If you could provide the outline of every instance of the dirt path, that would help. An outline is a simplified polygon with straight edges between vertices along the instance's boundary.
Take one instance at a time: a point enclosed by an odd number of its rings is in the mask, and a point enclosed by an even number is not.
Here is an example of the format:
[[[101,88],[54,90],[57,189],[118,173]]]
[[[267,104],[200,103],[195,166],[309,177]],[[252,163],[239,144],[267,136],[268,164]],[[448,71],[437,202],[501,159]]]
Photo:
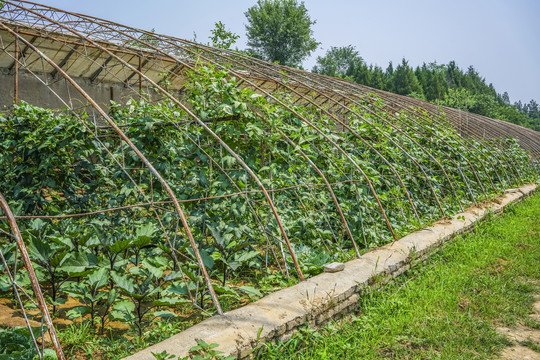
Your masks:
[[[514,345],[505,349],[502,353],[501,359],[508,360],[540,360],[540,353],[532,349],[532,347],[540,350],[540,330],[518,324],[515,328],[498,328],[497,331],[506,336]],[[534,313],[529,316],[538,324],[540,324],[540,295],[537,295],[534,305]]]
[[[0,299],[0,325],[7,327],[27,327],[26,323],[23,318],[20,309],[13,309],[11,306],[12,301],[9,299]],[[36,321],[30,320],[30,325],[35,327],[42,325]]]

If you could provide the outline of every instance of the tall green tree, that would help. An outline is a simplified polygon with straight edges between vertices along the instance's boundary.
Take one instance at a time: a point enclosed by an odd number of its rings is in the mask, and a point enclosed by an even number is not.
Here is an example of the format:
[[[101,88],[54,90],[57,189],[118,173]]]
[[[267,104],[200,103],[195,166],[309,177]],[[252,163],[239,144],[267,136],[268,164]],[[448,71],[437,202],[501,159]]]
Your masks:
[[[344,47],[331,47],[324,56],[317,56],[316,65],[313,67],[312,72],[341,78],[352,77],[356,69],[357,69],[363,64],[363,60],[353,46],[349,45]]]
[[[210,30],[212,35],[208,38],[212,41],[212,46],[224,49],[230,49],[232,45],[236,43],[240,36],[226,29],[225,25],[221,21],[217,21],[215,25],[214,29]]]
[[[408,95],[414,93],[418,95],[423,95],[423,90],[418,79],[415,74],[415,73],[406,60],[403,58],[401,64],[397,66],[396,70],[394,71],[393,78],[394,91],[398,94],[404,95]]]
[[[370,69],[371,75],[369,86],[370,86],[377,89],[385,90],[387,85],[387,79],[383,70],[381,67],[377,66],[370,65]]]
[[[297,66],[318,47],[319,43],[314,39],[312,27],[317,21],[311,20],[303,1],[298,4],[297,0],[258,0],[257,4],[249,8],[245,15],[248,21],[246,26],[247,44],[253,54],[267,60],[290,66]]]

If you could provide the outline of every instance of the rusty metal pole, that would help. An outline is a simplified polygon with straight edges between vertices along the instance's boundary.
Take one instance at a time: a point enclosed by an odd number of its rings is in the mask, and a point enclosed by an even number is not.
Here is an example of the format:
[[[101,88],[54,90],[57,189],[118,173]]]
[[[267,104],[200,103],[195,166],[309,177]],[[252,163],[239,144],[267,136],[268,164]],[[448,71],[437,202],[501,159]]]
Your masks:
[[[140,55],[138,58],[139,61],[138,68],[139,73],[138,76],[139,81],[138,82],[139,93],[142,99],[142,58]]]
[[[14,105],[18,105],[19,100],[18,102],[19,93],[18,95],[19,83],[19,42],[18,38],[16,38],[15,43],[15,51],[14,56],[15,54],[14,73]],[[18,34],[19,30],[19,27],[16,27],[15,30]]]
[[[32,287],[40,308],[45,322],[48,327],[50,338],[59,360],[66,360],[59,341],[43,295],[32,264],[22,237],[14,216],[7,202],[0,192],[0,206],[3,210],[8,220],[14,236],[24,264],[27,270]]]

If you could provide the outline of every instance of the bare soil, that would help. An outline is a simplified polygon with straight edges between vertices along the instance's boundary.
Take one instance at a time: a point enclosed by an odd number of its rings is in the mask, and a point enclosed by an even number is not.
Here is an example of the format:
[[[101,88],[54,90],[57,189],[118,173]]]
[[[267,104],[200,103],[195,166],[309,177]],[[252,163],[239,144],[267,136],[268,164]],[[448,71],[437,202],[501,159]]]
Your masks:
[[[540,360],[540,353],[526,345],[531,344],[537,349],[540,348],[540,330],[528,327],[521,324],[519,324],[512,328],[497,328],[498,332],[505,335],[514,345],[505,349],[501,355],[501,359],[508,360]],[[537,295],[533,308],[534,312],[529,316],[538,323],[540,323],[540,295]]]

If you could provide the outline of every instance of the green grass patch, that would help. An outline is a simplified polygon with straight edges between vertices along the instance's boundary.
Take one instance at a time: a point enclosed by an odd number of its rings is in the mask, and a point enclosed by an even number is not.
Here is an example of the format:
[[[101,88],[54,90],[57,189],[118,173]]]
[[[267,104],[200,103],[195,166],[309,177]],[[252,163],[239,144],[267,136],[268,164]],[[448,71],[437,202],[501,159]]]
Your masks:
[[[518,322],[537,329],[539,325],[527,316],[532,312],[533,296],[540,291],[540,193],[517,205],[509,207],[502,216],[490,219],[478,225],[472,233],[460,236],[425,262],[387,285],[380,291],[375,291],[363,297],[358,310],[360,314],[340,324],[333,323],[321,330],[303,329],[286,343],[263,345],[264,353],[259,357],[268,359],[492,359],[510,342],[494,330],[499,326],[511,327]]]

